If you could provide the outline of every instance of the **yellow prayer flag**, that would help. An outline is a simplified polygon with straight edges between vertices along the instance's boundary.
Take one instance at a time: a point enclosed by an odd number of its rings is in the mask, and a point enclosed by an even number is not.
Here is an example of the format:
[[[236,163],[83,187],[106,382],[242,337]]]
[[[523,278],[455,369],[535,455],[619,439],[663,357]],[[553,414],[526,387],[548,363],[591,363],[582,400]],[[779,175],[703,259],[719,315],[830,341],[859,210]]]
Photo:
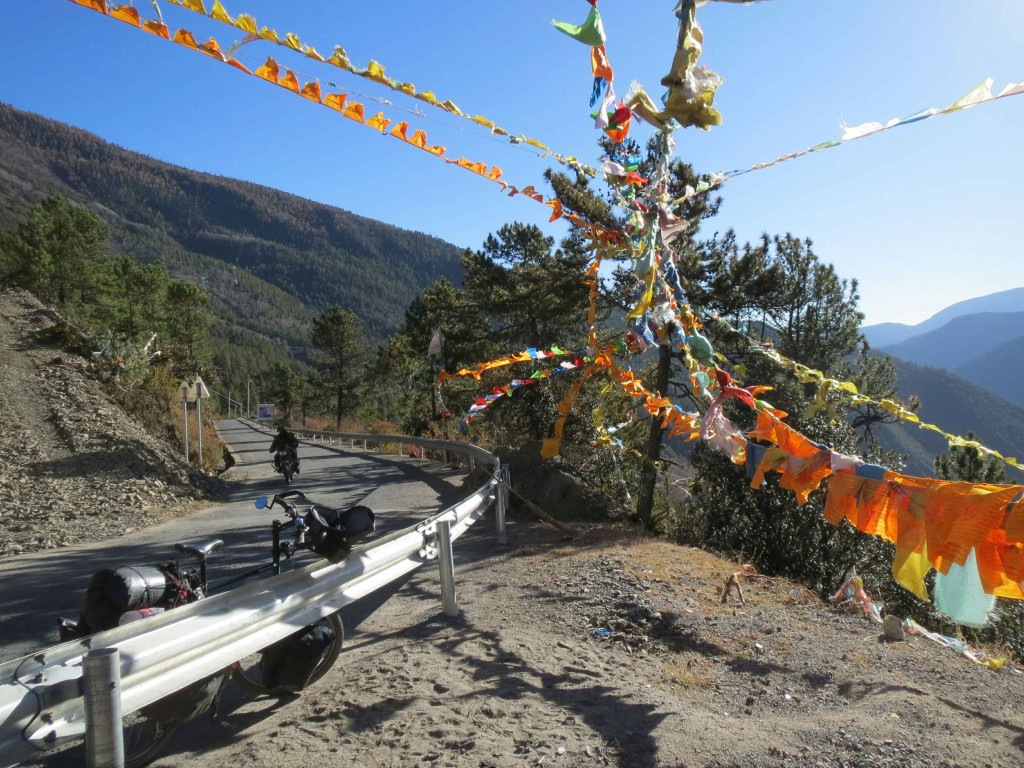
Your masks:
[[[234,24],[234,22],[224,7],[219,0],[215,0],[213,7],[209,15],[214,19],[229,24]]]

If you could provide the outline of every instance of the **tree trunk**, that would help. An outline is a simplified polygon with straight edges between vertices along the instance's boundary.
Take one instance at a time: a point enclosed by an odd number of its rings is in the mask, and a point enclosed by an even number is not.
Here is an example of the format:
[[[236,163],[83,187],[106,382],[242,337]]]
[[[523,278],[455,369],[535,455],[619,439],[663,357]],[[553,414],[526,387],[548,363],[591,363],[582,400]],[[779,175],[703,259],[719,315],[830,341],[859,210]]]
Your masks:
[[[659,417],[653,417],[651,425],[647,450],[643,465],[637,511],[640,520],[648,530],[654,530],[653,512],[654,500],[662,440],[663,429]],[[668,344],[659,346],[659,361],[656,385],[658,395],[666,395],[668,390],[671,365],[671,348]]]

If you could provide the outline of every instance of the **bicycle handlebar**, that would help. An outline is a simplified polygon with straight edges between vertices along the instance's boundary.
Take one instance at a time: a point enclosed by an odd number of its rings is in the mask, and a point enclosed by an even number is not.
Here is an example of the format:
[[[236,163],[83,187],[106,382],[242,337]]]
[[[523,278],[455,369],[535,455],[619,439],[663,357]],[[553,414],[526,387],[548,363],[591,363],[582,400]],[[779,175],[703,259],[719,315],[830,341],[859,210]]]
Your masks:
[[[273,496],[269,501],[261,506],[260,501],[266,502],[266,497],[261,497],[257,501],[257,507],[270,509],[277,505],[284,507],[286,515],[294,519],[302,514],[296,508],[297,505],[289,500],[300,498],[304,501],[308,500],[305,494],[298,490],[290,490]],[[313,502],[308,502],[311,508]]]

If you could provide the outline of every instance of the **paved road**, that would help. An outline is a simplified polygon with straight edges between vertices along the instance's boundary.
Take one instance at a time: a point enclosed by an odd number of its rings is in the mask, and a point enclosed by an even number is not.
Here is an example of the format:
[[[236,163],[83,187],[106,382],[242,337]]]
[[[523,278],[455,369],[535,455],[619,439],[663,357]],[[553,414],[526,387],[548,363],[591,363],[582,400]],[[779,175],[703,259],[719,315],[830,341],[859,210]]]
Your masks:
[[[175,559],[174,542],[222,538],[226,545],[209,560],[211,581],[233,570],[269,562],[270,524],[279,511],[256,510],[254,498],[287,490],[283,478],[272,471],[269,436],[232,419],[216,425],[237,463],[224,475],[231,489],[227,501],[193,515],[107,541],[45,551],[0,561],[0,662],[16,658],[57,643],[57,616],[76,617],[91,574],[101,568],[154,564]],[[292,486],[327,506],[346,507],[361,503],[373,509],[377,518],[375,537],[407,526],[456,502],[462,472],[427,461],[303,443],[299,449],[301,472]]]

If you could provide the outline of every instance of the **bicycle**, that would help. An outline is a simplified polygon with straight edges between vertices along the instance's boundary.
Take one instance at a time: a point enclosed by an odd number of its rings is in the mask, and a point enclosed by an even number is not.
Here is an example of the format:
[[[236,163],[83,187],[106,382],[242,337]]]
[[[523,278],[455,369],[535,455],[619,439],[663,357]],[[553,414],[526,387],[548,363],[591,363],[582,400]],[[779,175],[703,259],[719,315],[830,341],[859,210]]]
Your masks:
[[[79,620],[59,619],[61,640],[75,639],[190,603],[249,579],[282,573],[282,559],[290,560],[303,550],[339,563],[351,550],[351,545],[374,530],[374,515],[368,507],[358,506],[341,511],[311,503],[301,491],[295,490],[255,499],[258,510],[282,506],[288,522],[272,521],[272,561],[210,585],[207,576],[207,559],[225,543],[219,538],[192,544],[177,542],[174,549],[196,561],[194,566],[183,568],[176,560],[156,567],[134,567],[94,573]],[[229,677],[254,693],[275,695],[295,693],[322,678],[338,659],[344,640],[344,630],[338,613],[333,613],[219,672],[123,717],[125,768],[141,768],[156,758],[180,725],[209,711],[217,718],[217,707]],[[282,541],[282,533],[291,530],[291,540]],[[110,592],[118,593],[110,603]]]

